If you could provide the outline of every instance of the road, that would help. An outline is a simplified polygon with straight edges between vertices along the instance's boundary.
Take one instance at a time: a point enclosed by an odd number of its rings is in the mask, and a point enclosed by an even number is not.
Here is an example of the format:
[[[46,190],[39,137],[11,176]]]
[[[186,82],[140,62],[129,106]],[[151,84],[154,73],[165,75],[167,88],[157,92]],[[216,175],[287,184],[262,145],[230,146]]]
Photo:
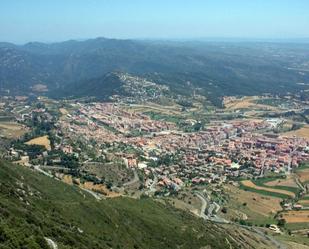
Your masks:
[[[276,240],[270,236],[267,235],[262,231],[257,228],[248,226],[240,225],[237,223],[230,222],[222,218],[218,217],[215,213],[216,213],[220,210],[220,206],[216,203],[215,202],[211,203],[210,204],[208,199],[204,194],[199,192],[195,192],[196,196],[201,200],[202,204],[202,206],[200,212],[200,217],[201,217],[206,220],[209,220],[216,223],[232,224],[238,226],[242,227],[252,232],[254,232],[264,239],[269,241],[273,244],[279,249],[287,249],[287,247],[283,244]],[[208,206],[207,215],[205,214],[207,207]]]
[[[80,189],[81,189],[86,192],[93,196],[95,199],[101,201],[99,200],[103,200],[102,199],[101,195],[98,194],[93,191],[91,191],[91,190],[80,187]]]
[[[34,168],[35,170],[49,177],[54,178],[54,176],[43,170],[41,168],[39,165],[35,165]]]
[[[202,204],[200,212],[200,215],[199,216],[206,220],[210,219],[209,218],[206,214],[207,202],[203,194],[202,194],[198,192],[195,193],[197,197],[201,200]]]
[[[278,249],[287,249],[287,247],[283,244],[280,242],[276,240],[272,237],[268,235],[267,235],[262,231],[259,229],[255,227],[251,227],[237,224],[238,223],[234,223],[234,224],[242,227],[252,232],[254,232],[264,239],[269,241],[273,243]]]
[[[51,249],[58,249],[58,247],[56,243],[52,240],[48,238],[45,237],[45,239],[48,245]]]
[[[209,220],[218,223],[222,223],[226,224],[230,223],[230,222],[216,215],[219,210],[220,210],[220,206],[216,203],[215,202],[211,202],[204,194],[199,192],[195,192],[196,196],[201,200],[202,204],[199,216],[206,220]],[[206,213],[207,211],[207,215]]]

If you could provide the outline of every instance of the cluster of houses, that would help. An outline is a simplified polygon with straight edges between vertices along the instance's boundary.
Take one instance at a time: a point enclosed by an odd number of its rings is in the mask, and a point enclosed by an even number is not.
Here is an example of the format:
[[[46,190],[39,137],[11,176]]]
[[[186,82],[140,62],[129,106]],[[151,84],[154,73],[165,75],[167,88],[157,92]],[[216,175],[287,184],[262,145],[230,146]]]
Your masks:
[[[112,142],[128,144],[143,152],[144,161],[139,162],[136,155],[122,155],[123,160],[127,167],[142,169],[146,175],[145,186],[153,185],[153,175],[157,176],[156,186],[177,189],[184,184],[222,183],[233,177],[243,176],[250,177],[262,175],[266,169],[278,172],[282,171],[287,172],[300,163],[309,159],[309,141],[303,138],[289,137],[282,137],[269,132],[284,121],[280,119],[239,120],[222,123],[213,122],[205,130],[189,133],[177,130],[174,124],[161,121],[155,121],[140,113],[132,113],[127,111],[119,105],[112,103],[96,103],[94,104],[80,104],[77,112],[68,114],[66,119],[60,120],[57,125],[65,137],[71,138],[75,136],[84,137],[88,140],[95,139],[99,144]],[[177,155],[181,160],[168,165],[162,164],[155,167],[150,166],[149,161],[158,160],[162,154]],[[125,135],[137,128],[152,135],[129,137]]]

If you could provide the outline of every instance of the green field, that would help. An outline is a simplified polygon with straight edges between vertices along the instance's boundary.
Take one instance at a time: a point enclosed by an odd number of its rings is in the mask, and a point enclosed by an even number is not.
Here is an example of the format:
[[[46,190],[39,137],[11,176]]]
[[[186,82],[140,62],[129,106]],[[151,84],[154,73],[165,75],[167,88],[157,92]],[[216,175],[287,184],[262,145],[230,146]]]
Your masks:
[[[240,188],[246,191],[249,191],[264,195],[269,196],[276,197],[284,199],[288,199],[292,197],[289,196],[284,194],[272,192],[269,192],[264,190],[260,190],[253,188],[248,187],[241,184],[240,183]]]
[[[284,180],[284,178],[280,177],[268,177],[264,178],[260,178],[256,180],[255,180],[252,182],[258,186],[266,187],[267,188],[280,189],[292,192],[296,194],[298,194],[300,191],[300,189],[295,187],[283,186],[269,186],[265,185],[265,183],[273,181],[280,179]]]

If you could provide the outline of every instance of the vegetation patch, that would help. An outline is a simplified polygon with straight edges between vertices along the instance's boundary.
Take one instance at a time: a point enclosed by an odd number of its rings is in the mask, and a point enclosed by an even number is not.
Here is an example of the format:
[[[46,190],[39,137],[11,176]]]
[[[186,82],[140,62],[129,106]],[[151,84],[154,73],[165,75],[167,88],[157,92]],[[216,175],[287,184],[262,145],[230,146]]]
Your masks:
[[[245,181],[241,181],[241,183],[240,187],[245,190],[250,191],[251,191],[262,194],[276,197],[285,199],[288,198],[293,198],[295,197],[295,193],[285,190],[278,189],[272,188],[263,187],[255,185],[252,181],[248,180],[243,180]]]
[[[51,146],[50,141],[48,135],[46,135],[44,136],[38,137],[30,140],[27,142],[25,143],[28,145],[39,145],[44,146],[47,150],[51,150]]]

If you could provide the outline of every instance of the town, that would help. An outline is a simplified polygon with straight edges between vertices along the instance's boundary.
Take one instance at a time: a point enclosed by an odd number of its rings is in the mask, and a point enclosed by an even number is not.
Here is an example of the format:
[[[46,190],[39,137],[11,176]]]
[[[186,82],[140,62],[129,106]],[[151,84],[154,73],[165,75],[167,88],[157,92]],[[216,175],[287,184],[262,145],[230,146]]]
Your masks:
[[[8,150],[2,156],[16,163],[30,167],[44,174],[61,180],[69,184],[76,184],[91,193],[97,198],[106,198],[126,195],[135,198],[142,196],[150,196],[156,198],[171,198],[172,202],[188,195],[186,203],[180,205],[202,217],[216,222],[227,223],[236,218],[226,217],[220,210],[226,210],[228,203],[224,200],[227,186],[230,190],[236,188],[254,192],[265,191],[281,197],[281,209],[289,212],[308,209],[306,200],[309,188],[307,182],[295,177],[295,172],[309,161],[309,139],[305,136],[292,135],[293,129],[304,129],[299,123],[291,125],[291,119],[283,117],[255,117],[241,118],[210,120],[206,123],[192,117],[190,109],[186,110],[187,119],[174,119],[177,110],[165,109],[155,103],[152,111],[143,111],[142,104],[132,103],[131,99],[111,102],[56,101],[43,97],[30,104],[26,98],[4,100],[3,108],[15,118],[23,133],[19,139],[7,144]],[[276,188],[266,188],[264,183],[260,184],[259,179],[275,180],[281,182],[292,180],[296,181],[292,188],[284,186]],[[162,119],[153,117],[153,111],[162,111]],[[166,120],[167,112],[173,113],[174,117]],[[240,221],[247,222],[248,217],[244,216]],[[279,219],[289,220],[288,214]],[[274,110],[267,106],[265,113]],[[211,111],[204,115],[214,115]],[[200,207],[199,201],[206,204]],[[220,199],[215,193],[220,193]]]

